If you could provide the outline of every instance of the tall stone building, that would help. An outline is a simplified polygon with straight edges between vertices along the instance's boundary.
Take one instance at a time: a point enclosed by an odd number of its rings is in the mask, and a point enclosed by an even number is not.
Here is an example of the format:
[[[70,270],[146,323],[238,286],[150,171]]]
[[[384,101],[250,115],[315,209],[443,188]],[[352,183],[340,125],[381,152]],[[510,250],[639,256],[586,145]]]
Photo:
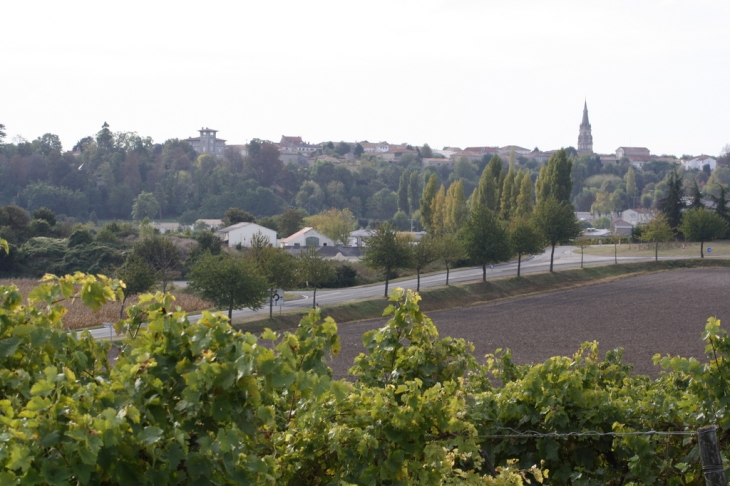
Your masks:
[[[593,154],[593,142],[591,130],[591,126],[589,122],[587,106],[587,102],[584,102],[583,116],[579,131],[578,146],[578,154]]]
[[[226,145],[226,141],[222,139],[218,139],[216,135],[218,130],[210,129],[208,127],[199,129],[200,135],[199,137],[185,139],[190,143],[193,149],[200,154],[212,154],[220,158],[224,153]]]

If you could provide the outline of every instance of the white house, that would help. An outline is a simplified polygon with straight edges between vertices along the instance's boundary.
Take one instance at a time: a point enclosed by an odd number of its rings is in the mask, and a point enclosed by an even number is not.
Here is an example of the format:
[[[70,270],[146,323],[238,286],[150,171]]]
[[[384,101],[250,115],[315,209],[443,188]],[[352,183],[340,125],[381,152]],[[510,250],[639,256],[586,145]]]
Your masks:
[[[701,155],[688,160],[683,160],[682,164],[685,170],[695,169],[702,170],[704,165],[708,165],[711,171],[715,169],[717,162],[715,158],[705,155]]]
[[[169,223],[165,222],[152,222],[150,225],[153,229],[158,230],[162,234],[169,232],[175,232],[180,230],[180,223],[176,222]]]
[[[215,234],[221,238],[230,247],[240,244],[245,247],[250,247],[253,236],[260,233],[267,239],[270,245],[275,246],[277,239],[277,235],[276,231],[270,229],[251,222],[241,222],[218,230]]]
[[[195,226],[202,225],[202,224],[206,225],[209,229],[214,230],[219,230],[223,225],[222,219],[199,219],[195,221]]]
[[[311,227],[306,227],[301,230],[286,238],[279,240],[280,247],[314,246],[316,247],[327,246],[336,246],[333,240]]]
[[[369,229],[358,229],[350,232],[350,237],[349,246],[361,247],[364,246],[364,239],[371,237],[376,231]]]
[[[646,224],[654,218],[654,215],[652,211],[647,209],[629,209],[621,212],[621,220],[629,223],[633,226],[640,224]]]

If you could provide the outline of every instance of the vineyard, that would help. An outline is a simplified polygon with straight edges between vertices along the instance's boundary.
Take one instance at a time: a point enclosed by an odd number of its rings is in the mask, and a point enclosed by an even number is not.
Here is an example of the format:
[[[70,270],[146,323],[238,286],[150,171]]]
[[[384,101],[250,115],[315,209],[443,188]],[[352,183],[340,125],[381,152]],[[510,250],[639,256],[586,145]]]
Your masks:
[[[260,336],[234,331],[222,315],[205,313],[200,321],[191,324],[166,295],[142,297],[116,329],[126,335],[119,358],[111,369],[105,357],[109,344],[63,331],[61,302],[75,297],[94,311],[122,296],[118,281],[80,275],[49,279],[27,295],[28,306],[14,286],[3,287],[0,326],[0,484],[516,484],[531,483],[595,485],[618,484],[704,484],[696,432],[702,426],[717,425],[723,454],[727,455],[730,393],[730,340],[717,319],[708,319],[703,335],[709,361],[657,355],[654,360],[664,371],[655,379],[632,373],[618,349],[601,356],[596,343],[586,342],[571,356],[555,356],[535,365],[516,365],[509,350],[498,350],[482,365],[471,355],[472,345],[463,339],[440,338],[434,323],[419,310],[419,294],[397,288],[392,294],[386,324],[363,334],[364,349],[348,372],[356,381],[334,380],[326,359],[340,350],[337,324],[312,311],[294,332],[280,335],[267,330]]]
[[[111,302],[104,305],[99,310],[95,312],[78,300],[66,301],[62,303],[67,312],[63,319],[64,329],[69,330],[85,329],[99,326],[104,322],[116,322],[119,318],[121,304],[117,302]],[[212,304],[188,292],[172,291],[175,298],[175,305],[180,307],[184,312],[193,312],[213,308]],[[22,295],[27,295],[40,282],[35,279],[23,278],[21,279],[0,279],[0,286],[15,285]],[[127,299],[125,305],[135,305],[138,301],[138,296],[133,296]]]

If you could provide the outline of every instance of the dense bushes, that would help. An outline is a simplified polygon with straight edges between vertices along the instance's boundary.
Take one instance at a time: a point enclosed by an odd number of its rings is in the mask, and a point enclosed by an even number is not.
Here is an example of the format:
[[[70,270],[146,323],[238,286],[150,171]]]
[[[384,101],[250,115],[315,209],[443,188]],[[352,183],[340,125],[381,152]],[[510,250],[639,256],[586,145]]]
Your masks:
[[[462,339],[440,338],[433,323],[419,311],[417,294],[396,289],[386,313],[393,317],[384,327],[364,334],[365,349],[350,371],[357,381],[333,381],[326,357],[340,350],[336,324],[312,310],[294,333],[279,335],[267,330],[260,337],[233,331],[221,314],[207,314],[192,324],[183,312],[169,312],[175,306],[170,296],[147,297],[128,310],[129,318],[116,325],[126,335],[118,361],[110,370],[106,358],[109,344],[62,331],[58,299],[76,296],[93,308],[122,294],[119,282],[78,275],[48,281],[30,295],[30,306],[22,306],[22,296],[12,287],[0,288],[4,317],[0,331],[0,476],[3,485],[23,482],[131,484],[520,484],[520,476],[543,482],[545,473],[554,484],[699,484],[702,478],[694,436],[650,436],[554,437],[501,439],[493,437],[518,432],[623,432],[635,430],[690,431],[715,422],[720,428],[721,445],[726,448],[730,417],[725,411],[730,400],[730,340],[714,318],[709,320],[704,335],[711,353],[708,364],[676,357],[654,358],[666,371],[656,380],[631,374],[617,349],[600,358],[596,343],[587,343],[572,357],[556,357],[534,366],[514,366],[507,351],[488,358],[483,366],[470,354],[471,345]]]

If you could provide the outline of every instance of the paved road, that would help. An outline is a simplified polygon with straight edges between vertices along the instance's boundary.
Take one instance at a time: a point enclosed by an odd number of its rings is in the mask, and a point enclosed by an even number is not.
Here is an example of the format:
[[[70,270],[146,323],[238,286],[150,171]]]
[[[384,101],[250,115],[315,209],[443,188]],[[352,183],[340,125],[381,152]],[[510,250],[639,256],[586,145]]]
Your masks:
[[[330,290],[318,290],[316,300],[319,305],[333,304],[384,295],[384,283],[370,285]],[[581,262],[580,250],[576,247],[570,246],[555,247],[554,269],[558,270],[579,267]],[[522,261],[521,270],[522,274],[548,271],[550,262],[550,248],[544,253]],[[449,283],[463,282],[480,280],[482,276],[482,267],[471,267],[450,271]],[[487,269],[487,279],[497,278],[516,275],[517,267],[516,262],[496,265]],[[305,298],[286,302],[282,308],[283,311],[312,306],[312,291],[296,291]],[[446,272],[438,272],[421,277],[421,289],[444,285],[446,281]],[[606,264],[614,261],[614,256],[602,256],[584,255],[584,265]],[[389,288],[402,287],[416,290],[416,278],[391,280]],[[256,311],[245,309],[233,311],[233,317],[247,317],[259,314],[264,315],[269,312],[269,308],[265,307]],[[90,331],[95,338],[109,338],[109,329],[95,329]],[[654,259],[652,257],[619,257],[618,262],[628,262]],[[193,315],[189,320],[194,321],[200,317]],[[275,313],[280,309],[275,308]]]

